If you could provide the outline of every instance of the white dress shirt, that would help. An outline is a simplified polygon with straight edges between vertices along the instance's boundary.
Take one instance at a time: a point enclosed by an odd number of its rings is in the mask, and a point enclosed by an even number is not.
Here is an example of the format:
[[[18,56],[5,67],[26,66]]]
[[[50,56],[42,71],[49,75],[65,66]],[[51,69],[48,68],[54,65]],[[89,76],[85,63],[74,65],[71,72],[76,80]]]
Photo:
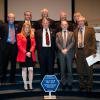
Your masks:
[[[66,38],[67,40],[68,30],[62,30],[62,36],[64,40],[64,31],[66,31]]]

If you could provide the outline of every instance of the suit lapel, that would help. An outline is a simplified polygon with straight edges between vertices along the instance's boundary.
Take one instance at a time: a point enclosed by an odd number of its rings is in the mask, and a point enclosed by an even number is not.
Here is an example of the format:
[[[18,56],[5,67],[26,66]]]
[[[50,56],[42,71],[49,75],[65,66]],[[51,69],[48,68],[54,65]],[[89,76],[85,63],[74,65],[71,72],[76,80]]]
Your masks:
[[[39,36],[40,34],[40,40],[42,44],[43,34],[43,29],[40,29]]]
[[[66,43],[67,45],[70,39],[70,32],[68,31],[67,35],[67,39]]]
[[[75,34],[75,35],[76,47],[78,46],[78,33],[79,29],[77,27],[74,34]]]
[[[89,28],[85,27],[84,38],[84,45],[85,43],[88,31],[88,29]]]
[[[59,35],[59,37],[62,43],[63,43],[63,39],[62,32],[60,32]]]

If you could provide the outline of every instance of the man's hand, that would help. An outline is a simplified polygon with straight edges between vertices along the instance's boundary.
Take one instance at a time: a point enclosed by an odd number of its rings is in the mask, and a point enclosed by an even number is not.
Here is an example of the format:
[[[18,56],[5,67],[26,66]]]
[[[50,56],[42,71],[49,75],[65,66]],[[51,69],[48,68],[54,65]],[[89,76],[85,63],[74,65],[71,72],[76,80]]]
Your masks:
[[[63,49],[62,48],[62,53],[65,54],[67,54],[68,50],[67,48]]]

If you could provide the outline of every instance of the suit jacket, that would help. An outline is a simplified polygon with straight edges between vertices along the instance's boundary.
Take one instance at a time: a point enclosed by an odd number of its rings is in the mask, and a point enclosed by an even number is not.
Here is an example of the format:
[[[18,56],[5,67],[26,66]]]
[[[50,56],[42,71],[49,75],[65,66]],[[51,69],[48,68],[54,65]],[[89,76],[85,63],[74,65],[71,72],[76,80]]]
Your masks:
[[[85,26],[84,40],[84,52],[86,57],[91,55],[92,54],[96,53],[96,42],[94,29],[89,27]],[[75,49],[77,54],[78,44],[78,33],[79,29],[78,28],[75,30],[74,37],[75,35],[75,42],[76,40],[75,44]]]
[[[2,47],[5,48],[5,44],[6,44],[8,38],[9,28],[8,23],[4,23],[6,24],[3,24],[2,29],[2,35],[3,33],[2,38]],[[16,40],[16,36],[18,33],[18,27],[15,23],[14,25],[15,31],[15,38]]]
[[[17,61],[20,62],[25,62],[26,54],[26,47],[27,41],[26,37],[19,33],[17,36],[17,40],[18,50]],[[36,61],[35,51],[35,47],[36,45],[34,36],[32,37],[31,38],[31,45],[30,52],[32,53],[32,57],[33,61]]]
[[[68,49],[68,53],[69,52],[73,51],[73,49],[75,41],[74,37],[73,32],[68,31],[67,41],[66,44],[66,48]],[[63,48],[63,41],[62,32],[58,32],[56,35],[56,44],[58,48],[58,51],[61,52]]]
[[[37,30],[35,35],[36,39],[36,45],[38,52],[39,53],[40,53],[42,46],[42,39],[43,29],[38,29],[40,30]],[[55,30],[51,29],[50,30],[51,42],[51,47],[54,53],[55,49]]]

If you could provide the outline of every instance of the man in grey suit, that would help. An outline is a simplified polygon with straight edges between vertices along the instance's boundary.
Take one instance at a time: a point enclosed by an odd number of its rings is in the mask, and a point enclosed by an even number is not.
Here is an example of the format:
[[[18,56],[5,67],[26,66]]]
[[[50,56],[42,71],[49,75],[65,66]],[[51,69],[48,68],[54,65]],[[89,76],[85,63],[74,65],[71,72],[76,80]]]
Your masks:
[[[75,41],[74,37],[73,32],[68,31],[68,22],[66,21],[61,21],[61,26],[62,30],[56,34],[56,44],[58,48],[58,54],[60,62],[61,70],[61,77],[62,89],[67,89],[65,88],[72,89],[72,79],[73,81],[72,73],[72,69],[73,57],[74,53],[73,49]],[[67,68],[67,72],[66,70]]]

